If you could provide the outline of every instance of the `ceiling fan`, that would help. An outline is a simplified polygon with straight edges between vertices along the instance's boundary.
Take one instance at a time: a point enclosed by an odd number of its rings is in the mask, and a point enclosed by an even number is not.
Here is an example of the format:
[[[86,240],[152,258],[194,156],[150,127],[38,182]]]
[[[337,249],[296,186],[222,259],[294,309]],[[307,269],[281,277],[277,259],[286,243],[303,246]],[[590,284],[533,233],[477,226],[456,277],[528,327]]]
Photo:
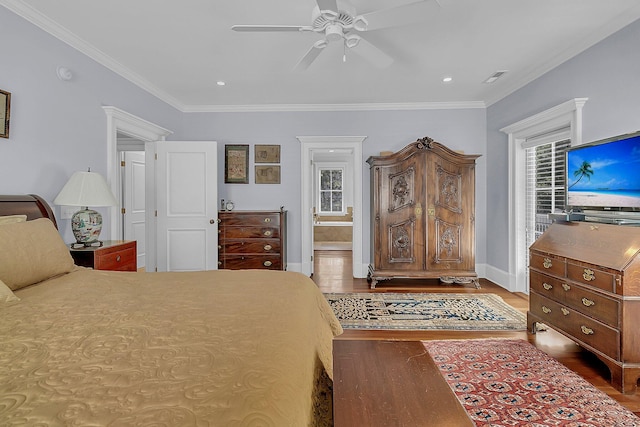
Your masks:
[[[232,25],[232,30],[243,32],[313,32],[323,35],[323,38],[315,42],[305,55],[300,60],[294,69],[299,70],[307,69],[329,43],[342,41],[345,49],[343,60],[346,60],[346,53],[348,49],[358,54],[376,66],[382,68],[387,67],[393,62],[393,58],[357,34],[380,29],[412,24],[420,21],[431,12],[440,7],[437,0],[422,0],[391,8],[378,10],[363,14],[357,14],[354,7],[343,0],[316,0],[317,4],[312,11],[312,24],[308,26],[270,25]]]

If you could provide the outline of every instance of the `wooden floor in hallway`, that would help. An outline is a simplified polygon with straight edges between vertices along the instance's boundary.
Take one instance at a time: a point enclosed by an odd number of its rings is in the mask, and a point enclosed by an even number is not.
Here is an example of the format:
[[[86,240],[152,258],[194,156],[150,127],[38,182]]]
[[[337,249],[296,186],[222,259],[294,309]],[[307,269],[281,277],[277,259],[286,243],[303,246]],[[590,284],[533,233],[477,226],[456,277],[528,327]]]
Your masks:
[[[467,331],[390,331],[368,330],[347,330],[335,340],[368,340],[413,341],[447,339],[491,338],[492,337],[524,339],[556,359],[640,417],[640,390],[634,394],[622,394],[609,384],[609,370],[602,362],[589,352],[583,349],[567,338],[552,329],[548,328],[533,335],[525,331],[489,331],[485,332]],[[500,296],[508,304],[525,313],[528,308],[528,295],[512,293],[497,285],[484,279],[480,279],[481,289],[476,289],[471,285],[451,285],[443,284],[436,280],[392,280],[379,283],[373,291],[365,279],[357,279],[352,277],[353,268],[351,251],[337,250],[315,250],[314,255],[314,273],[312,278],[322,292],[329,293],[373,292],[492,293]]]

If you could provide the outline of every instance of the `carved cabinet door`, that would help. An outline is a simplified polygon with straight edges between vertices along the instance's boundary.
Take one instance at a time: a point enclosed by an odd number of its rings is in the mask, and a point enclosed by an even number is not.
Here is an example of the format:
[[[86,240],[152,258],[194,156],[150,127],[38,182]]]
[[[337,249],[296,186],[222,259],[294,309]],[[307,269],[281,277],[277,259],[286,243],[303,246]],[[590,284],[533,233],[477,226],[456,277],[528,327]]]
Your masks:
[[[378,241],[374,243],[374,247],[379,249],[373,255],[376,259],[377,269],[405,270],[424,270],[424,238],[425,234],[424,221],[424,196],[425,192],[423,175],[424,167],[423,156],[419,155],[408,158],[402,162],[387,166],[380,166],[375,169],[375,179],[381,191],[377,192],[374,203],[376,225],[374,236]]]
[[[428,153],[426,166],[427,194],[426,206],[427,240],[426,266],[427,270],[464,270],[475,269],[475,259],[473,251],[475,244],[473,223],[474,219],[473,198],[475,188],[473,165],[462,165],[451,162],[433,153]]]

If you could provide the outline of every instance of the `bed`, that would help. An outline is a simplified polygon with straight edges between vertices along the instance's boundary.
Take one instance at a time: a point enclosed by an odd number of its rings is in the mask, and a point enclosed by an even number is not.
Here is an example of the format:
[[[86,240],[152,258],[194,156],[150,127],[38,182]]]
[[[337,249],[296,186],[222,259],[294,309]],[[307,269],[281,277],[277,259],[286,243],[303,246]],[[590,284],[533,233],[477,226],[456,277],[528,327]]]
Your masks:
[[[318,287],[307,276],[292,272],[259,270],[149,273],[99,271],[75,266],[67,248],[56,228],[52,210],[42,198],[34,195],[0,196],[0,282],[0,337],[0,425],[128,426],[133,425],[181,426],[331,426],[332,339],[343,330]]]

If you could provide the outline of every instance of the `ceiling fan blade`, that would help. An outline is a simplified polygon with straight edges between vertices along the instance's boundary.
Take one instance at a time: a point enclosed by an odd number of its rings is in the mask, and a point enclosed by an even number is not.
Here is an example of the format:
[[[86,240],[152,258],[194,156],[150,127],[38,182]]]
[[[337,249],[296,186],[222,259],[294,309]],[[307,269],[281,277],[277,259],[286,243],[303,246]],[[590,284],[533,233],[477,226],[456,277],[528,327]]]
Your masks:
[[[299,71],[303,71],[307,69],[315,59],[319,56],[322,51],[327,45],[326,40],[318,40],[300,60],[294,68],[294,70]]]
[[[296,32],[303,31],[312,30],[312,28],[307,26],[293,26],[271,25],[235,25],[231,27],[232,30],[242,32],[279,32],[283,31],[288,32]]]
[[[372,44],[364,39],[360,37],[360,39],[355,47],[351,48],[351,50],[373,64],[375,66],[379,68],[385,68],[389,66],[394,62],[393,58],[388,55]]]
[[[316,0],[317,3],[320,11],[332,11],[337,13],[338,11],[337,0]]]
[[[361,15],[367,22],[366,30],[369,31],[378,29],[408,25],[420,22],[424,22],[425,18],[438,12],[440,8],[438,1],[434,0],[423,0],[392,8],[379,10]]]

